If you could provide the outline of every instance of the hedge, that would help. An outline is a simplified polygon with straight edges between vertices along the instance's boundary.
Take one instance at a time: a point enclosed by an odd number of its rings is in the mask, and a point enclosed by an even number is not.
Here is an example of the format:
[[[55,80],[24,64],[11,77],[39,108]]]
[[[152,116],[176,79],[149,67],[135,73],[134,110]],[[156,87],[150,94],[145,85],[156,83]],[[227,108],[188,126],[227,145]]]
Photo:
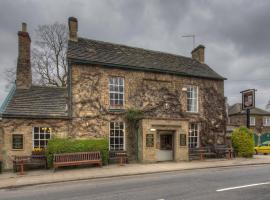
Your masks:
[[[108,145],[108,140],[106,139],[79,139],[53,138],[48,141],[48,144],[46,150],[46,154],[49,168],[50,167],[51,167],[53,163],[53,154],[66,153],[83,152],[96,151],[100,151],[102,156],[102,160],[103,164],[107,164],[108,162],[108,150],[109,152]]]
[[[239,127],[234,130],[232,134],[232,143],[234,150],[237,154],[237,156],[244,157],[252,157],[254,152],[254,141],[253,134],[251,130],[245,127]]]

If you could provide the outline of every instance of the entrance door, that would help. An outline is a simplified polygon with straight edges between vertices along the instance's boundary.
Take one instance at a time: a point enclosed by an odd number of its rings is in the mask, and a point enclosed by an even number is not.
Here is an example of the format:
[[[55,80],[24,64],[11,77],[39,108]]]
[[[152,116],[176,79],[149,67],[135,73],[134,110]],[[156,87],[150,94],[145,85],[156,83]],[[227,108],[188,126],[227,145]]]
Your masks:
[[[168,161],[173,160],[173,134],[171,133],[162,133],[164,134],[160,134],[160,148],[159,148],[157,157],[158,161]]]

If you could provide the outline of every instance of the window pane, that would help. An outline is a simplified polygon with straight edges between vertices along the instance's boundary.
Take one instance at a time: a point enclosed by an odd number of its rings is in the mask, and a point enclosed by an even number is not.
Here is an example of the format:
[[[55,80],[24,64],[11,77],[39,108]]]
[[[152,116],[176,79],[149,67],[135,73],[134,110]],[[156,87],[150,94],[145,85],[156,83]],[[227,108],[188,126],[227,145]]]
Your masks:
[[[34,139],[39,139],[39,134],[34,134]]]
[[[23,135],[21,134],[15,134],[13,135],[12,136],[12,145],[13,149],[23,149]]]
[[[35,140],[34,143],[34,148],[39,148],[39,140]]]

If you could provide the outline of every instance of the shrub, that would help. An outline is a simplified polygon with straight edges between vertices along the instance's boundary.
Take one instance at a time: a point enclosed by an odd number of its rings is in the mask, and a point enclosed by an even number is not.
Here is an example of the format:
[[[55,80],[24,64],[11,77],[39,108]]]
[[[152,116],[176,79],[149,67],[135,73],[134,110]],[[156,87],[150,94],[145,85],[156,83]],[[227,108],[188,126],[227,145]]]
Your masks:
[[[232,134],[232,142],[234,149],[238,156],[243,157],[252,157],[254,152],[254,143],[253,134],[251,130],[245,127],[240,127],[236,129],[235,129]]]
[[[54,138],[48,141],[48,145],[46,149],[46,154],[48,162],[48,166],[52,167],[53,161],[53,154],[66,153],[83,152],[96,151],[100,151],[102,156],[102,160],[103,164],[107,164],[108,162],[108,150],[109,152],[108,145],[108,140],[106,139],[76,139],[58,138]]]

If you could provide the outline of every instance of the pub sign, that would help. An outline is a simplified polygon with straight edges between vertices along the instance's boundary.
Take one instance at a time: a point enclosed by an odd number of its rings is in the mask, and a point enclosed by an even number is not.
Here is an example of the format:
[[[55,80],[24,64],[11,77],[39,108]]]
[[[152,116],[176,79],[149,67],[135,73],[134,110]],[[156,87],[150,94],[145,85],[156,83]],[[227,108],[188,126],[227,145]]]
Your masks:
[[[250,90],[246,90],[241,92],[242,94],[242,109],[244,110],[251,109],[255,107],[255,89],[248,89]]]

